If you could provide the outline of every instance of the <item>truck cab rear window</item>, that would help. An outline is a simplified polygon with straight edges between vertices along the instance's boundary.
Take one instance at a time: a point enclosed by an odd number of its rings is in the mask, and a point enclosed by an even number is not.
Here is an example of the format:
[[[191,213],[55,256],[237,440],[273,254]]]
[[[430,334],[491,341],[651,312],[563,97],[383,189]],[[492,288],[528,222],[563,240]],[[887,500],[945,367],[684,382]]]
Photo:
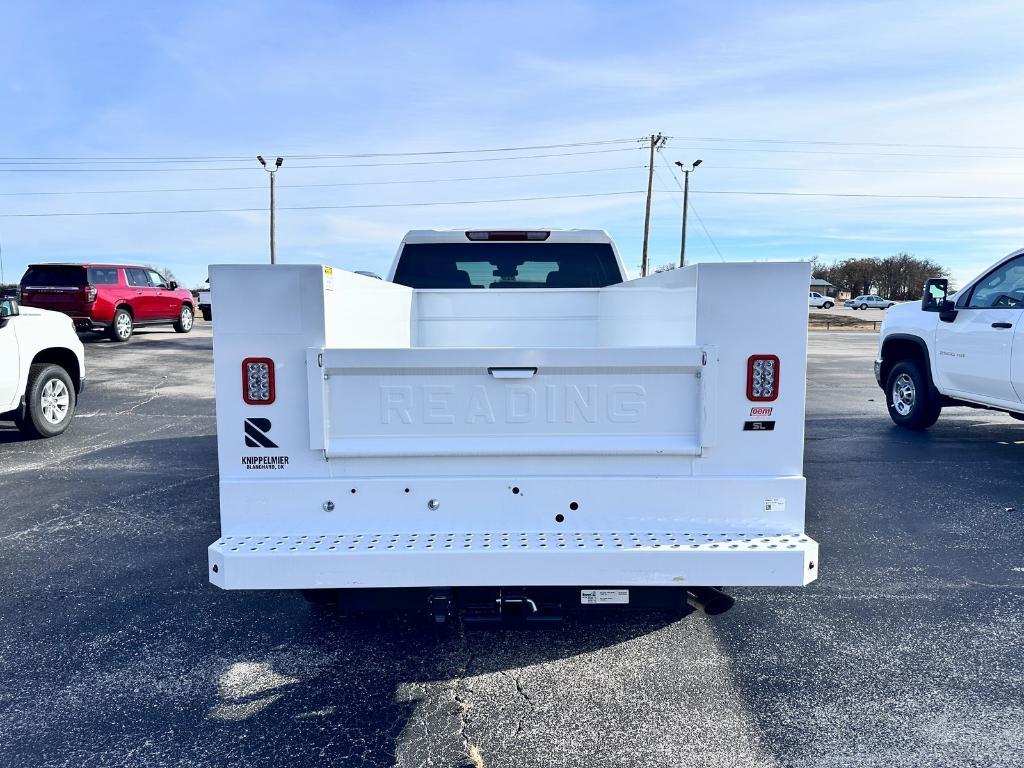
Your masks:
[[[403,246],[393,282],[418,289],[453,289],[464,288],[487,289],[536,288],[597,288],[621,282],[621,276],[611,245],[606,243],[467,242],[463,243],[414,243]]]

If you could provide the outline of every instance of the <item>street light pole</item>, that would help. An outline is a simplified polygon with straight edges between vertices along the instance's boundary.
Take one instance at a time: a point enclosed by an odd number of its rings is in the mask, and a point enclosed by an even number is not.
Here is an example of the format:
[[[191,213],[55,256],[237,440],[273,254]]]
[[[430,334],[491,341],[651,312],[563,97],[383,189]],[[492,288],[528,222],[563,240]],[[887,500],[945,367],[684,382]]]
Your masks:
[[[678,161],[675,164],[684,172],[684,193],[680,253],[680,257],[679,264],[680,268],[684,266],[685,262],[686,233],[687,227],[688,201],[689,173],[702,163],[702,160],[698,159],[692,163],[691,168],[686,168],[684,164]]]
[[[275,241],[275,181],[276,173],[283,164],[283,157],[277,157],[273,168],[269,167],[263,157],[258,154],[257,159],[270,176],[270,264],[276,264]]]

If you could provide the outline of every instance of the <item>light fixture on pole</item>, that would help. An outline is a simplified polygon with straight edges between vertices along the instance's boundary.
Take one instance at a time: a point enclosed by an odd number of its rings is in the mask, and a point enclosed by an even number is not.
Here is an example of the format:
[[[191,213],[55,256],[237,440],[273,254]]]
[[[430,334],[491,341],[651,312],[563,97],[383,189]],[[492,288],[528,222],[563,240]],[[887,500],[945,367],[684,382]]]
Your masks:
[[[688,169],[683,162],[676,161],[675,164],[684,174],[684,192],[682,224],[679,267],[684,266],[685,260],[686,233],[687,225],[688,199],[689,173],[702,163],[702,159],[696,159]]]
[[[269,167],[265,160],[261,155],[257,155],[257,159],[270,176],[270,260],[271,264],[276,264],[275,243],[275,179],[276,173],[283,164],[283,157],[277,157],[273,167]]]

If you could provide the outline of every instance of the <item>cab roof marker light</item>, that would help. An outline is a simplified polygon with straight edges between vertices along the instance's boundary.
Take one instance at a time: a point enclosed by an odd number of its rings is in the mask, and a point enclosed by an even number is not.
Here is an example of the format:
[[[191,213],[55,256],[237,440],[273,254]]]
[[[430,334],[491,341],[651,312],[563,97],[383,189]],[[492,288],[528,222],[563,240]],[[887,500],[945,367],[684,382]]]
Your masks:
[[[747,369],[747,399],[754,402],[770,402],[776,400],[779,392],[780,370],[780,361],[777,355],[753,355],[748,358]]]
[[[550,236],[550,231],[536,230],[534,231],[466,231],[466,237],[471,241],[546,241]]]
[[[275,382],[274,363],[272,359],[263,357],[251,357],[243,359],[242,366],[242,396],[245,403],[251,405],[269,405],[275,401]]]

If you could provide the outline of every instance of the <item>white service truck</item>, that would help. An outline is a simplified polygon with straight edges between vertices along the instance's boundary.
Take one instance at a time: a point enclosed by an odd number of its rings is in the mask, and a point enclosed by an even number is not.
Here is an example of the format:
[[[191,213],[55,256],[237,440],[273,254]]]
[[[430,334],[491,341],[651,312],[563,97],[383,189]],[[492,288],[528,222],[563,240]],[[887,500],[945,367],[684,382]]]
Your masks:
[[[950,294],[948,279],[927,280],[921,302],[898,305],[889,310],[881,329],[875,368],[876,380],[886,393],[887,410],[896,425],[920,431],[934,425],[943,406],[967,406],[1004,411],[1018,419],[1024,418],[1024,250],[1013,252],[954,294]]]
[[[818,576],[818,545],[804,532],[805,482],[803,476],[807,263],[700,264],[629,281],[609,235],[600,231],[412,231],[404,238],[387,281],[317,265],[223,265],[210,269],[219,312],[214,337],[222,537],[209,547],[209,578],[224,589],[292,589],[351,608],[428,606],[439,623],[459,609],[466,620],[545,619],[565,611],[610,607],[685,608],[687,601],[715,614],[733,602],[715,586],[804,586]],[[780,300],[754,317],[731,301],[739,284],[756,284]]]
[[[76,333],[72,319],[65,314],[44,309],[21,307],[15,299],[5,299],[0,302],[0,419],[12,419],[22,432],[31,437],[53,437],[65,431],[70,425],[75,413],[78,394],[82,391],[85,381],[84,348]]]

